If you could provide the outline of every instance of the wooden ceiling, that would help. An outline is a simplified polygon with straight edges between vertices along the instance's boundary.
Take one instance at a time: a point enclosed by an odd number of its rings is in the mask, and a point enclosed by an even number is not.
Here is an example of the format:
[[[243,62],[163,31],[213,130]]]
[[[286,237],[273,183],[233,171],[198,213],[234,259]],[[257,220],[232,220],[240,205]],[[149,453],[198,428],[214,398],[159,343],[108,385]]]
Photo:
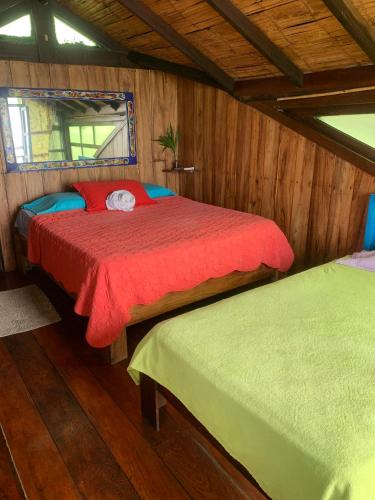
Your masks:
[[[358,160],[357,165],[375,175],[375,155],[364,155],[362,151],[339,144],[339,139],[327,139],[328,131],[316,130],[315,122],[302,121],[302,111],[297,115],[280,103],[287,97],[302,100],[308,96],[318,98],[323,93],[326,97],[340,92],[361,104],[361,109],[369,103],[375,108],[375,0],[0,0],[0,15],[15,18],[31,8],[35,25],[35,43],[31,44],[2,43],[0,49],[1,57],[75,64],[96,64],[158,69],[222,88],[238,99],[254,106],[327,147],[337,154],[350,155],[350,161]],[[57,15],[97,42],[99,46],[93,49],[74,46],[68,47],[59,46],[53,28],[53,15]],[[364,104],[363,91],[369,91],[370,95]]]
[[[323,0],[232,0],[233,4],[280,49],[304,73],[367,65],[372,63],[358,43],[332,13]],[[235,80],[244,80],[282,75],[280,70],[265,57],[236,30],[206,0],[143,0],[144,4],[173,28],[189,42]],[[164,38],[128,10],[120,0],[59,0],[59,3],[105,32],[128,49],[134,50],[173,62],[194,67],[194,63]],[[375,1],[367,0],[351,0],[351,5],[363,19],[371,33],[375,20]]]

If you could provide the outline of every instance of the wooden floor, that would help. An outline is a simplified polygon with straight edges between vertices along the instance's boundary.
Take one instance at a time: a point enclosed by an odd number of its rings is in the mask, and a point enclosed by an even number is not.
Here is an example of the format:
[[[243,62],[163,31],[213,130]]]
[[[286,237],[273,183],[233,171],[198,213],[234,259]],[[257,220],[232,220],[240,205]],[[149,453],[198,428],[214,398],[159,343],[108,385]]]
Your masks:
[[[208,499],[249,499],[260,500],[265,498],[195,426],[169,403],[163,411],[161,430],[158,434],[140,417],[138,389],[128,376],[125,363],[114,366],[105,365],[98,354],[84,342],[86,320],[73,314],[73,302],[47,278],[34,271],[27,279],[17,274],[0,274],[0,290],[19,287],[31,281],[37,283],[48,295],[63,319],[60,323],[29,332],[0,339],[0,499],[16,499],[20,498],[56,500],[82,498],[95,499],[150,499],[177,500],[181,498]],[[130,351],[151,326],[149,322],[129,328]]]

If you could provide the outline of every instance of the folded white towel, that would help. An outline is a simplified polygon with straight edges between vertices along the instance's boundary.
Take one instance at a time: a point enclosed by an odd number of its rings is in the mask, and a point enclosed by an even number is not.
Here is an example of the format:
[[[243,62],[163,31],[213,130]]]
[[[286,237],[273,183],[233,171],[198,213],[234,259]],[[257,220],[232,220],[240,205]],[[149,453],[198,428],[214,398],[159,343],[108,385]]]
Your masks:
[[[106,202],[107,210],[111,210],[132,211],[134,208],[136,200],[133,194],[126,190],[118,190],[111,193],[107,196]]]

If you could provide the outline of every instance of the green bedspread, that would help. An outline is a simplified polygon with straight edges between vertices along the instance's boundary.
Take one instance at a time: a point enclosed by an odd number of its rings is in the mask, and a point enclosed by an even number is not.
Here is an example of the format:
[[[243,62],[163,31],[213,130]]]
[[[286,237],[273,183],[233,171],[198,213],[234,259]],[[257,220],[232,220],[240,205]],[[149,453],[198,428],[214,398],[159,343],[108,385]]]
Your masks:
[[[159,324],[140,342],[128,370],[135,381],[139,383],[139,371],[147,374],[171,391],[233,456],[244,465],[267,493],[276,500],[343,500],[375,500],[375,273],[331,263],[177,317]]]

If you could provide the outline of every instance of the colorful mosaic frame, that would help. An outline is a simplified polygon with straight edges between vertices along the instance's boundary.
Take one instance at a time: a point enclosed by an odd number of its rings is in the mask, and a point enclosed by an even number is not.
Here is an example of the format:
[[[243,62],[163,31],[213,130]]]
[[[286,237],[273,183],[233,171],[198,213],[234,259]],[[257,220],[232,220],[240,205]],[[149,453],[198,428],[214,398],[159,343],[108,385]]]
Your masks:
[[[59,170],[73,168],[86,168],[137,165],[134,97],[132,92],[92,91],[82,90],[46,89],[24,88],[16,88],[0,87],[0,119],[6,167],[7,173],[18,172],[27,172],[45,170]],[[33,99],[44,99],[75,100],[73,99],[86,100],[125,101],[126,105],[128,128],[129,157],[105,158],[90,160],[77,160],[33,162],[27,163],[17,163],[15,156],[10,122],[7,101],[7,97],[13,97]]]

